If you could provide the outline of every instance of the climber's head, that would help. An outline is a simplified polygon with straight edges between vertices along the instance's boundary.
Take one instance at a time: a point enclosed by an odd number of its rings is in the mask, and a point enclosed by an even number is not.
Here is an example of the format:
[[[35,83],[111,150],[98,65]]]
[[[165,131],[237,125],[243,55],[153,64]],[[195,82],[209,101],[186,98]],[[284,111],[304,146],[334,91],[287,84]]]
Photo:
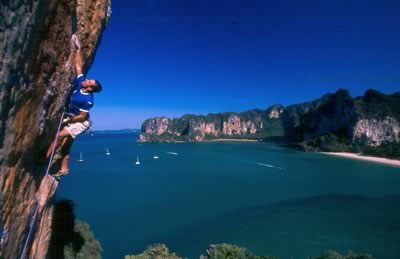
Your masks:
[[[83,81],[82,84],[81,83],[83,89],[88,92],[94,93],[101,92],[102,88],[102,87],[99,81],[97,80],[91,79],[87,79]]]

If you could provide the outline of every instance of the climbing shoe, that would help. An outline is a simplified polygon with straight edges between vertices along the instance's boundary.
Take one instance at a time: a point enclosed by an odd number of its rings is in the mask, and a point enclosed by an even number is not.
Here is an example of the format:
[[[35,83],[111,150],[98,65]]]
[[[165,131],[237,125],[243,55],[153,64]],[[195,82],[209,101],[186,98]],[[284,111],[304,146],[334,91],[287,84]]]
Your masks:
[[[59,177],[68,175],[69,171],[70,170],[62,171],[61,170],[59,171],[55,174],[52,176],[56,177]]]

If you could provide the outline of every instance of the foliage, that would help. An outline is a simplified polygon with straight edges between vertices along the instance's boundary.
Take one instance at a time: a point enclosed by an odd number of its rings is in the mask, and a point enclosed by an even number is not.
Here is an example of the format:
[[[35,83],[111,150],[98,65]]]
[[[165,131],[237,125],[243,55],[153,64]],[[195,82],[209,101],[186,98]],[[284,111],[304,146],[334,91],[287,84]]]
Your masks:
[[[136,255],[127,255],[126,254],[125,259],[182,259],[174,253],[170,253],[168,247],[164,244],[153,244],[146,248],[146,249],[142,254]]]
[[[377,147],[364,147],[360,148],[360,152],[365,155],[384,157],[394,159],[400,159],[400,143],[385,143]]]
[[[263,129],[259,131],[260,136],[257,136],[257,138],[262,138],[264,139],[272,137],[283,137],[284,135],[284,129],[283,124],[281,119],[274,119],[266,118],[263,122],[264,127],[263,128]]]
[[[263,111],[259,109],[253,109],[248,111],[242,112],[238,114],[241,119],[242,120],[246,121],[248,120],[252,120],[257,117],[262,117],[264,115],[264,111]]]
[[[303,145],[304,149],[308,150],[310,148],[317,151],[332,152],[349,152],[351,148],[351,144],[349,140],[345,138],[337,136],[336,134],[330,132],[330,133],[310,139],[304,142],[303,141]]]
[[[269,256],[260,256],[256,255],[244,248],[234,245],[223,243],[221,244],[215,245],[211,245],[209,249],[207,251],[207,256],[203,256],[204,259],[277,259],[277,257]]]
[[[364,254],[356,253],[352,251],[349,251],[347,255],[343,255],[335,251],[329,250],[321,255],[321,256],[316,257],[316,259],[373,259],[373,257],[372,256],[368,254]]]
[[[331,132],[335,134],[335,131],[345,128],[347,128],[356,121],[356,115],[354,99],[349,94],[347,90],[339,89],[335,94],[327,94],[318,99],[311,102],[293,105],[286,108],[282,116],[283,125],[285,130],[285,137],[294,141],[301,142],[311,137],[316,137],[320,135],[326,134]]]
[[[363,155],[370,156],[383,157],[393,159],[400,159],[400,143],[385,143],[378,146],[365,146],[355,145],[351,143],[349,139],[342,137],[340,137],[332,133],[327,134],[310,139],[301,143],[301,147],[305,150],[312,151],[335,152],[344,152],[359,153]]]
[[[101,258],[102,248],[99,241],[94,238],[93,231],[92,233],[88,224],[82,221],[76,221],[74,230],[77,234],[81,238],[83,242],[78,245],[76,241],[69,244],[64,248],[64,254],[66,259],[88,259]]]
[[[224,243],[220,244],[210,245],[206,255],[201,255],[200,258],[203,259],[279,259],[279,257],[273,256],[257,255],[250,251],[246,248],[235,245]],[[148,247],[142,254],[136,255],[128,255],[124,259],[181,259],[182,258],[170,252],[167,246],[163,244],[155,244]],[[309,259],[373,259],[372,255],[366,254],[356,253],[352,251],[348,251],[347,255],[343,255],[336,251],[328,250],[319,256],[315,257],[310,256]]]
[[[169,129],[170,130],[173,132],[177,132],[183,135],[188,133],[188,131],[189,121],[195,117],[195,115],[185,115],[180,118],[175,118],[170,122]]]
[[[367,118],[383,118],[387,116],[390,116],[400,120],[400,94],[399,92],[389,95],[384,94],[376,90],[371,89],[365,92],[363,97],[356,98],[357,109],[362,117]]]

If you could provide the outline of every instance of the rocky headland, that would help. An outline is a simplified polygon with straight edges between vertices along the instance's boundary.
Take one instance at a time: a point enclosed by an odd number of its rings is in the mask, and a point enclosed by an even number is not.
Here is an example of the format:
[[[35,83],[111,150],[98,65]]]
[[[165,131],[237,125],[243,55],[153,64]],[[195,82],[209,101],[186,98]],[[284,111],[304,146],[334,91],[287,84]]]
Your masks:
[[[340,152],[365,152],[371,154],[385,156],[400,159],[400,153],[400,92],[387,95],[375,90],[367,90],[363,96],[353,98],[346,89],[340,89],[334,93],[327,94],[314,101],[291,105],[286,107],[279,104],[274,105],[264,110],[256,109],[239,113],[232,112],[203,115],[185,115],[179,118],[172,119],[165,117],[160,117],[148,119],[142,124],[142,131],[138,139],[139,142],[199,142],[217,139],[247,139],[268,141],[272,140],[294,145],[305,150]]]

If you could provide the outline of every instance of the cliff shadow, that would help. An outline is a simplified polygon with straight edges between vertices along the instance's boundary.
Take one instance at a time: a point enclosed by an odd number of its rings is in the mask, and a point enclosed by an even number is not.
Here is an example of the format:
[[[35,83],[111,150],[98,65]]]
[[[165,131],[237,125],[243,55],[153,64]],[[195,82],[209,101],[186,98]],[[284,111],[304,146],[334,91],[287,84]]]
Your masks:
[[[74,231],[75,224],[74,203],[70,200],[61,200],[56,202],[54,209],[52,225],[52,234],[50,240],[49,250],[48,254],[48,258],[64,258],[64,249],[67,245],[71,244],[73,251],[76,253],[83,247],[84,243],[84,239],[79,233]]]

